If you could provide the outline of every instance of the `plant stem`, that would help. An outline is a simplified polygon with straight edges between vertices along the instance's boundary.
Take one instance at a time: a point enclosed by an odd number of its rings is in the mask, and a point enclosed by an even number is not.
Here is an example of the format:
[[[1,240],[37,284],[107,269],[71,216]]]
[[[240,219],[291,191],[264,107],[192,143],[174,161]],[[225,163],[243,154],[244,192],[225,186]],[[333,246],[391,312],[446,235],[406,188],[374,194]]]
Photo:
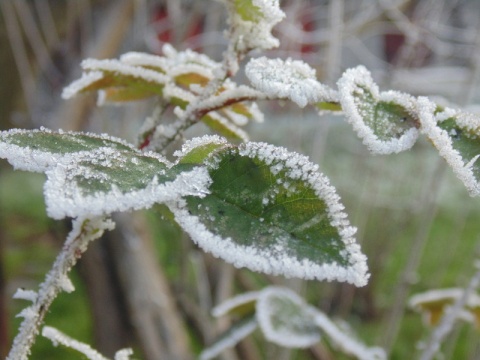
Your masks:
[[[442,342],[451,331],[456,320],[461,312],[467,304],[470,297],[480,285],[480,262],[476,262],[477,271],[473,276],[462,294],[449,309],[447,309],[438,326],[433,331],[426,345],[419,358],[421,360],[431,360],[439,350]]]
[[[111,220],[98,217],[90,219],[88,218],[78,218],[73,220],[73,228],[69,234],[61,251],[48,274],[46,275],[45,280],[41,285],[33,305],[26,308],[20,314],[24,319],[20,327],[19,332],[15,338],[9,354],[5,360],[27,360],[44,318],[51,304],[60,291],[73,291],[73,287],[68,277],[68,273],[77,261],[86,250],[89,242],[98,238],[107,230],[113,229],[114,224]]]

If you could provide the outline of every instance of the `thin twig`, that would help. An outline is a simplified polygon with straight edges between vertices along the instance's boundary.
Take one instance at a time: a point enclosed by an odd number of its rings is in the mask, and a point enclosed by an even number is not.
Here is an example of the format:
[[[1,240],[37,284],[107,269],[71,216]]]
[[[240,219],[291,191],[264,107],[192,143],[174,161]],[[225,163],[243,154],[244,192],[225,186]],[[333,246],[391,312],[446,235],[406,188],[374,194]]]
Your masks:
[[[68,273],[77,261],[86,250],[89,242],[99,238],[107,230],[113,229],[114,224],[110,219],[96,218],[91,219],[83,218],[78,218],[73,221],[73,228],[69,234],[61,251],[57,257],[49,273],[46,275],[45,280],[40,286],[40,288],[33,304],[22,311],[19,316],[25,317],[15,338],[9,354],[6,360],[27,360],[30,352],[44,318],[52,302],[61,291],[73,292],[73,286],[68,278]]]

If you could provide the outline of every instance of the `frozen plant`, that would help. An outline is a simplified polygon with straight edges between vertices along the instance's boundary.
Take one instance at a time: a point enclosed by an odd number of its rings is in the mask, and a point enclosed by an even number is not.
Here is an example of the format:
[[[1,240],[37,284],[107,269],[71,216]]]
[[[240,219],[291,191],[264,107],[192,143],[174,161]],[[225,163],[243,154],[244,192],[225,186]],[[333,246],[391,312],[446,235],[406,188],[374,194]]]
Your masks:
[[[224,0],[229,11],[227,35],[229,44],[221,63],[190,50],[180,52],[165,44],[162,56],[132,52],[109,60],[86,59],[82,63],[83,75],[63,90],[63,98],[68,99],[89,92],[98,92],[98,105],[134,101],[155,97],[158,104],[139,130],[136,145],[108,135],[45,129],[4,131],[0,133],[0,158],[6,159],[17,169],[46,173],[44,192],[48,216],[56,219],[73,218],[73,228],[55,264],[38,291],[20,291],[16,296],[30,299],[34,303],[19,314],[24,320],[7,359],[27,359],[49,306],[59,291],[72,291],[73,287],[68,278],[68,272],[87,247],[88,243],[114,227],[110,217],[115,212],[150,208],[156,204],[164,204],[170,209],[174,219],[202,249],[234,265],[269,274],[306,279],[347,282],[356,286],[366,286],[369,276],[366,259],[355,239],[356,228],[350,224],[339,197],[327,178],[307,157],[284,148],[264,143],[248,142],[248,135],[242,127],[250,121],[263,121],[263,115],[256,104],[256,100],[290,100],[301,107],[314,106],[322,112],[330,111],[341,113],[373,154],[392,154],[410,149],[420,135],[426,136],[448,163],[472,196],[479,196],[480,119],[459,109],[444,108],[428,99],[394,91],[381,92],[367,69],[362,66],[346,70],[334,89],[318,82],[314,69],[302,61],[259,58],[249,59],[245,71],[251,84],[237,84],[233,79],[241,61],[252,50],[268,49],[279,45],[270,31],[284,16],[277,0]],[[301,300],[288,290],[269,289],[240,299],[257,303],[257,318],[248,320],[211,353],[236,342],[259,325],[268,339],[284,346],[309,346],[323,334],[342,351],[365,359],[385,357],[379,349],[369,349],[348,336],[332,323],[326,315],[308,307],[300,311]],[[217,134],[187,140],[171,160],[165,157],[167,147],[182,139],[186,130],[201,121]],[[277,316],[274,310],[283,303],[292,305],[289,317],[281,319],[282,327],[278,328],[268,319]],[[87,349],[57,332],[46,330],[46,335],[68,346]],[[175,115],[175,122],[166,124],[163,113],[170,108]]]
[[[307,304],[295,293],[287,288],[270,286],[258,292],[244,293],[226,301],[213,309],[212,314],[217,317],[227,315],[241,317],[211,345],[200,354],[200,360],[208,360],[214,358],[226,349],[232,347],[258,327],[269,341],[285,347],[296,348],[306,348],[320,341],[324,335],[332,345],[346,354],[352,355],[361,360],[379,360],[386,359],[386,355],[382,348],[375,347],[369,348],[344,331],[319,310]]]

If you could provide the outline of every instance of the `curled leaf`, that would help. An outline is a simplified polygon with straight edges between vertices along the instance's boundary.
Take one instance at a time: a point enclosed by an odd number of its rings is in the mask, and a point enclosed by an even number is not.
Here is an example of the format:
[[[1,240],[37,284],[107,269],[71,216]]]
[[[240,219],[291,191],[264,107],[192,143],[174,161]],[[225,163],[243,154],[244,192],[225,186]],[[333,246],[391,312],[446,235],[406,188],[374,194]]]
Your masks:
[[[251,59],[246,67],[246,75],[254,86],[266,94],[269,98],[286,98],[291,100],[301,107],[305,107],[308,103],[315,103],[321,101],[334,101],[337,97],[334,91],[316,80],[315,70],[302,61],[289,59],[285,60],[277,59],[269,59],[265,57]]]
[[[480,195],[480,162],[476,161],[480,158],[480,117],[460,111],[448,108],[435,114],[436,105],[425,97],[418,98],[419,117],[422,127],[422,131],[430,140],[442,156],[452,168],[457,177],[462,181],[471,196],[476,196]]]
[[[393,91],[380,92],[377,85],[373,82],[370,72],[362,65],[352,69],[348,69],[342,76],[338,83],[341,104],[347,120],[372,153],[379,154],[386,154],[397,153],[411,148],[418,138],[417,122],[415,118],[416,110],[416,103],[414,98],[409,95]]]

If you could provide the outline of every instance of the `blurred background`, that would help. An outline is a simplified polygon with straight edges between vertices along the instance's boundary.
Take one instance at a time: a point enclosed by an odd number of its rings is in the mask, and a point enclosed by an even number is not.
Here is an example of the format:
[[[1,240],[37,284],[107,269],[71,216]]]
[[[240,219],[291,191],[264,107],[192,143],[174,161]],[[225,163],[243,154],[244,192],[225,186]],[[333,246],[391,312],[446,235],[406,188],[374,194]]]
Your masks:
[[[191,359],[229,325],[229,319],[214,320],[209,313],[211,307],[236,294],[259,289],[270,284],[285,285],[299,292],[307,301],[349,327],[367,344],[383,346],[393,359],[410,359],[430,331],[419,315],[406,306],[410,295],[435,288],[465,286],[474,272],[473,261],[479,256],[480,208],[478,200],[470,197],[432,146],[422,138],[410,152],[387,156],[371,156],[341,116],[319,115],[316,111],[276,102],[258,104],[265,115],[265,122],[247,127],[252,139],[270,142],[309,155],[339,191],[351,221],[358,229],[358,239],[369,259],[372,276],[368,286],[358,289],[349,285],[293,280],[256,274],[244,269],[239,270],[200,251],[168,218],[169,214],[163,208],[117,216],[117,229],[92,245],[71,274],[77,291],[57,297],[45,322],[77,339],[91,344],[108,357],[120,348],[133,346],[136,359]],[[166,41],[181,50],[189,47],[219,61],[227,45],[223,35],[226,17],[223,3],[211,0],[0,0],[0,129],[47,127],[105,132],[133,141],[141,122],[152,110],[153,103],[148,101],[119,107],[95,107],[95,96],[82,96],[65,102],[59,97],[64,86],[80,76],[80,61],[86,57],[111,58],[132,50],[159,54]],[[280,1],[287,18],[274,28],[282,46],[265,54],[270,57],[303,59],[316,69],[319,80],[333,87],[344,70],[361,63],[367,67],[382,90],[393,89],[432,97],[440,104],[456,104],[476,113],[479,109],[480,41],[480,2],[472,0],[308,0]],[[0,161],[0,357],[5,357],[20,320],[14,316],[27,304],[11,298],[17,287],[36,289],[58,253],[70,224],[46,218],[42,193],[43,175],[16,172],[4,161]],[[327,341],[305,350],[287,350],[267,342],[258,331],[220,359],[345,359]],[[442,348],[442,359],[480,359],[479,331],[473,324],[459,323]],[[31,359],[84,359],[81,355],[64,348],[54,348],[49,340],[38,337]],[[199,125],[191,129],[190,136],[206,133],[207,129]],[[236,80],[246,82],[241,72]]]

